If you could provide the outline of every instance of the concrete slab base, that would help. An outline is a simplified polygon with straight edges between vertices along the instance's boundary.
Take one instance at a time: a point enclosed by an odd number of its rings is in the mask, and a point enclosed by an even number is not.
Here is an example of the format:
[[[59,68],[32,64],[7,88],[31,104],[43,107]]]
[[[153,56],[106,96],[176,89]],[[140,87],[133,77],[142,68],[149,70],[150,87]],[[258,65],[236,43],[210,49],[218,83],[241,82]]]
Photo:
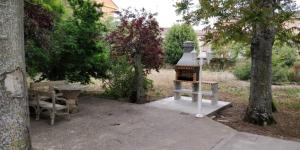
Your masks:
[[[182,96],[180,100],[174,100],[174,97],[171,97],[163,99],[146,104],[147,105],[153,107],[164,109],[166,109],[178,111],[190,114],[196,114],[198,113],[197,102],[192,102],[192,98],[190,97],[186,97]],[[203,99],[202,102],[202,114],[207,116],[213,114],[219,110],[223,109],[229,106],[231,106],[231,102],[219,101],[216,105],[212,105],[212,101],[207,99]]]

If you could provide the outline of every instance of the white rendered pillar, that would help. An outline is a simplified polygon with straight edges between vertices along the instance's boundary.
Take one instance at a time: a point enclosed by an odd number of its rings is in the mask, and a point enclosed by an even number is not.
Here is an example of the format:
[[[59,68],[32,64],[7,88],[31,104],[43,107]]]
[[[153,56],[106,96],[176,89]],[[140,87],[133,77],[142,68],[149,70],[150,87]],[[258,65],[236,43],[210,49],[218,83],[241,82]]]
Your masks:
[[[199,91],[198,96],[199,96],[197,105],[198,104],[197,108],[198,106],[198,111],[196,115],[197,118],[201,118],[205,116],[203,115],[202,110],[202,71],[203,59],[201,55],[201,51],[200,54],[198,57],[199,67],[200,67],[199,72]]]

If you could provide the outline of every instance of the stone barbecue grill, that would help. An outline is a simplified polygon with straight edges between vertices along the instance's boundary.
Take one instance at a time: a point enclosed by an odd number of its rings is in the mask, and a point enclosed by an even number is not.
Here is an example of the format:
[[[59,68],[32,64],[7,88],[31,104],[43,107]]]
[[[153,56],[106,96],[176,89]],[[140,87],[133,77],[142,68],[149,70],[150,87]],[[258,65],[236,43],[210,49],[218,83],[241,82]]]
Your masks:
[[[180,60],[178,62],[175,67],[176,75],[176,80],[179,81],[190,81],[195,82],[199,81],[199,69],[200,69],[199,65],[197,61],[197,57],[198,55],[196,51],[194,50],[194,46],[193,42],[188,41],[184,43],[183,47],[184,49],[184,53]]]
[[[174,94],[175,94],[174,99],[176,100],[180,100],[181,98],[181,94],[183,93],[192,95],[192,100],[194,101],[198,101],[199,97],[199,82],[202,80],[199,80],[200,66],[198,57],[198,53],[195,51],[193,42],[189,41],[183,43],[184,54],[178,62],[175,67],[176,75],[174,82],[175,87]],[[202,91],[201,89],[201,95],[208,96],[213,96],[214,98],[212,102],[212,104],[216,104],[218,100],[218,83],[216,82],[206,81],[202,81],[201,84],[207,84],[211,86],[211,91]],[[192,89],[182,89],[182,82],[187,82],[192,84]],[[206,57],[202,57],[202,62],[203,64],[204,62],[203,61],[208,61]]]

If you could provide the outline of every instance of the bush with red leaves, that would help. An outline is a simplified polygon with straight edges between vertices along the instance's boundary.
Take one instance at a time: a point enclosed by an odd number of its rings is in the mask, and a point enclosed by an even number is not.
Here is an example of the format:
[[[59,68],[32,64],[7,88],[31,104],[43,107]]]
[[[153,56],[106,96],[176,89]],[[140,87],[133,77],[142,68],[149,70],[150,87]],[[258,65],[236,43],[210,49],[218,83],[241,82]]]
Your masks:
[[[124,10],[120,15],[121,21],[119,25],[116,30],[112,32],[107,36],[107,40],[111,43],[112,50],[111,51],[112,56],[115,57],[122,55],[127,55],[129,60],[133,65],[134,57],[135,53],[142,53],[142,61],[144,68],[145,73],[149,73],[151,69],[159,70],[163,63],[163,58],[164,54],[162,48],[162,42],[163,40],[161,36],[161,30],[158,23],[155,18],[154,19],[155,14],[148,13],[144,10],[133,12],[129,10]]]

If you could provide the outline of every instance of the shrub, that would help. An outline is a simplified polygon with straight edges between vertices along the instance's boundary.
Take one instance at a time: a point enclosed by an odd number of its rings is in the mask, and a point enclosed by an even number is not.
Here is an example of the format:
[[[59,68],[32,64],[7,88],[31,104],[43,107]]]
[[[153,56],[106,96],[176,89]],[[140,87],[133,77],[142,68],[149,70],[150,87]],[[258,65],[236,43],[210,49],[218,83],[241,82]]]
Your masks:
[[[275,45],[273,49],[272,60],[273,67],[277,65],[284,66],[292,67],[297,60],[297,51],[296,49],[286,45],[280,45],[282,46]]]
[[[295,61],[294,64],[294,65],[290,70],[291,74],[290,72],[290,78],[292,81],[300,83],[300,76],[299,69],[296,69],[296,67],[299,68],[298,66],[300,65],[300,60],[299,59]]]
[[[278,84],[290,82],[294,81],[294,77],[293,72],[288,66],[274,65],[273,64],[272,71],[272,80],[273,84]],[[251,65],[250,61],[246,61],[241,63],[240,63],[235,66],[233,73],[239,80],[249,80],[251,77]]]
[[[235,60],[228,59],[224,58],[213,58],[211,59],[209,64],[205,64],[205,66],[204,67],[212,71],[221,71],[231,69],[233,66],[234,68],[235,62]]]
[[[248,60],[237,64],[234,69],[233,73],[238,79],[243,80],[249,80],[251,77],[251,64],[249,60]]]
[[[273,66],[272,69],[272,83],[274,84],[278,84],[285,83],[290,81],[290,72],[288,67],[287,66],[283,66],[283,67],[279,65],[275,65],[277,66]]]
[[[210,62],[209,67],[210,70],[216,71],[232,69],[234,66],[239,57],[241,57],[250,58],[249,53],[249,46],[242,43],[237,43],[239,42],[232,41],[228,43],[224,41],[220,41],[220,43],[211,43],[211,48],[213,56],[213,57]]]
[[[173,65],[177,63],[181,57],[183,53],[183,51],[182,46],[185,41],[193,41],[196,45],[197,50],[198,48],[198,42],[197,35],[192,26],[185,24],[181,24],[183,25],[175,25],[171,27],[169,31],[168,31],[164,40],[164,48],[166,55],[166,62]]]
[[[108,79],[106,80],[104,80],[104,86],[103,86],[105,90],[104,95],[107,96],[115,98],[128,97],[130,96],[131,90],[133,88],[131,88],[133,81],[134,76],[133,67],[129,64],[127,59],[125,58],[127,57],[120,57],[117,59],[113,59],[111,62],[111,66],[108,73]]]
[[[294,80],[294,73],[292,69],[295,64],[297,60],[297,51],[295,48],[285,45],[275,45],[273,49],[272,60],[272,80],[273,84],[279,84],[289,82],[293,82]]]
[[[108,74],[108,79],[104,80],[103,79],[104,84],[103,86],[105,90],[104,95],[105,96],[116,98],[129,98],[132,91],[132,86],[134,86],[134,71],[133,67],[125,56],[121,56],[116,59],[112,59],[110,67]],[[144,79],[144,89],[147,91],[153,88],[153,81],[149,79],[145,78]]]
[[[288,82],[292,82],[296,79],[294,79],[295,74],[292,68],[296,63],[297,65],[297,53],[296,49],[286,45],[278,45],[276,44],[273,49],[272,60],[272,80],[273,84],[279,84]],[[244,62],[237,64],[234,69],[234,74],[238,79],[243,80],[247,80],[251,78],[250,69],[251,71],[251,66],[250,61],[244,61]]]

